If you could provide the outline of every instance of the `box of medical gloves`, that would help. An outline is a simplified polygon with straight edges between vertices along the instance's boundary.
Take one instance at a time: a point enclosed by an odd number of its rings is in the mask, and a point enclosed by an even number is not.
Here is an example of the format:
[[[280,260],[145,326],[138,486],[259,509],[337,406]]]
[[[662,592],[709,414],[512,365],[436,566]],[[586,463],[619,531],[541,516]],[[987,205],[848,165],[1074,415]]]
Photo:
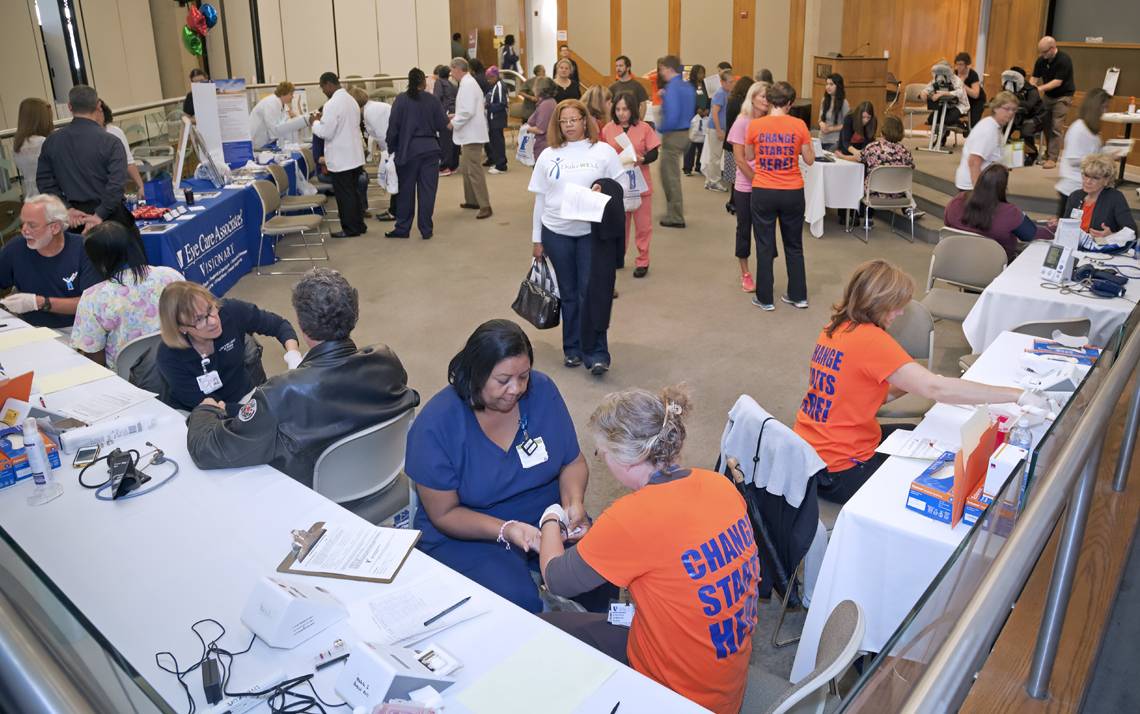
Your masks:
[[[23,445],[23,438],[19,429],[10,429],[6,435],[0,438],[0,488],[10,486],[30,476],[30,469]],[[45,437],[41,430],[41,434],[50,465],[53,469],[59,468],[61,463],[59,453],[54,443]]]
[[[955,452],[945,451],[916,478],[911,483],[906,503],[907,508],[937,521],[950,524],[952,514],[952,497],[954,481],[954,472]]]

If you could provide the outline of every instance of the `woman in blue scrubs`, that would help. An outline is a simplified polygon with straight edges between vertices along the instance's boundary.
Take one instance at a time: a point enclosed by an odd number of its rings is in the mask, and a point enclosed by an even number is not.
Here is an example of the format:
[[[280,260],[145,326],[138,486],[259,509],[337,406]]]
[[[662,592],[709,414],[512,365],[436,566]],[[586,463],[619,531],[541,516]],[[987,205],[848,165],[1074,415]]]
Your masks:
[[[441,562],[531,612],[543,610],[531,570],[537,568],[540,517],[547,507],[558,502],[567,512],[575,541],[590,527],[583,503],[589,474],[569,413],[557,388],[548,376],[532,369],[533,349],[524,331],[510,320],[492,320],[478,327],[448,366],[448,385],[426,404],[408,434],[405,471],[416,484],[420,503],[414,525],[423,532],[418,547]],[[586,606],[605,607],[609,593],[596,593]]]

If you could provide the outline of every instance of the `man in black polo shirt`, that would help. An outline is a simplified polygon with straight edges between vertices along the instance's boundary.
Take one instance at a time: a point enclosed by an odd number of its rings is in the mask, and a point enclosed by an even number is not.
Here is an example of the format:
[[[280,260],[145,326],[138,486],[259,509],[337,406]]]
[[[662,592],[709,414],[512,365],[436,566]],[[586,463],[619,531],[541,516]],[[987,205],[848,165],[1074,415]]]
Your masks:
[[[1050,36],[1045,36],[1038,43],[1039,56],[1035,63],[1030,81],[1040,92],[1047,110],[1045,131],[1047,141],[1044,168],[1049,169],[1055,168],[1061,151],[1065,120],[1070,107],[1075,89],[1072,60],[1068,55],[1058,49],[1055,39]]]
[[[21,210],[21,238],[12,238],[0,251],[0,290],[12,288],[16,291],[0,300],[0,305],[32,325],[66,329],[72,325],[79,300],[84,290],[103,280],[86,256],[83,236],[67,231],[67,209],[57,197],[41,193],[25,201]]]
[[[51,133],[43,143],[37,169],[37,186],[40,192],[59,196],[69,208],[69,225],[74,229],[85,230],[106,220],[114,220],[137,232],[134,219],[124,204],[124,187],[127,183],[126,152],[119,140],[104,130],[99,121],[102,117],[102,106],[95,90],[87,85],[76,85],[69,91],[69,105],[73,118],[70,124]]]

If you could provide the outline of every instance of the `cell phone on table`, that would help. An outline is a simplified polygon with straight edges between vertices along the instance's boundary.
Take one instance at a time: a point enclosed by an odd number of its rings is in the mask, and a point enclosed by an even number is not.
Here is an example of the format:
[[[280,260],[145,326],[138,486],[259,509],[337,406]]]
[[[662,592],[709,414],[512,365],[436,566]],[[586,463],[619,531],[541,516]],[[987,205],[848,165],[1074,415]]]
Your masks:
[[[74,458],[73,463],[73,468],[82,468],[88,466],[96,460],[100,452],[100,448],[97,444],[96,446],[83,447],[79,449]]]

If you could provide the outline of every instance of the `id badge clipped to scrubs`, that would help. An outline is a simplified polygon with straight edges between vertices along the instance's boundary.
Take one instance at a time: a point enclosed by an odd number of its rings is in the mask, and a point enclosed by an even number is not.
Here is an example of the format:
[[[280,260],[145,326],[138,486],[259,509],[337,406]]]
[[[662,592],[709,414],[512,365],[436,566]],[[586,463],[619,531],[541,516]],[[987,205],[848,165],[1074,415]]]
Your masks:
[[[523,468],[528,469],[546,462],[549,457],[542,437],[532,438],[528,435],[526,416],[521,416],[520,421],[520,427],[523,433],[523,441],[516,448]]]
[[[208,357],[203,357],[201,362],[203,374],[196,378],[199,387],[202,393],[208,395],[220,389],[223,385],[217,370],[211,370],[207,371],[210,361]]]

